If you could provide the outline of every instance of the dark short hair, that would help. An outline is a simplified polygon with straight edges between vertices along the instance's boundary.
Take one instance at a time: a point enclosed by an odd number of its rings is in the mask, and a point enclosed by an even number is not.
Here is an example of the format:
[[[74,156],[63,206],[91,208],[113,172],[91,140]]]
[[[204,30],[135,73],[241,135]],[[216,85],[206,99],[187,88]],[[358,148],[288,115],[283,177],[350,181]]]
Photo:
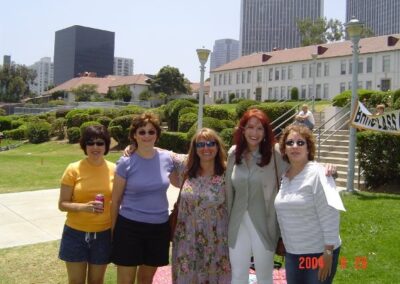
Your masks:
[[[156,133],[157,137],[156,136],[156,141],[158,140],[161,134],[161,129],[159,121],[156,115],[152,113],[147,112],[133,118],[129,133],[129,137],[136,147],[138,146],[136,141],[134,138],[134,136],[138,128],[146,126],[148,123],[152,124],[155,129],[156,129]]]
[[[80,146],[83,151],[84,151],[85,155],[87,155],[86,146],[86,142],[91,140],[100,139],[104,140],[105,144],[105,151],[104,155],[107,155],[109,151],[110,146],[110,142],[111,142],[109,133],[106,127],[102,125],[94,125],[86,127],[81,136],[80,141]]]
[[[311,130],[307,127],[301,124],[291,124],[284,129],[283,133],[280,138],[279,144],[280,148],[280,152],[282,153],[282,157],[284,161],[289,162],[288,156],[287,155],[285,151],[286,147],[285,143],[287,138],[291,131],[292,132],[296,132],[300,135],[306,140],[306,144],[308,152],[308,160],[312,162],[315,158],[316,145],[315,144],[315,139]]]

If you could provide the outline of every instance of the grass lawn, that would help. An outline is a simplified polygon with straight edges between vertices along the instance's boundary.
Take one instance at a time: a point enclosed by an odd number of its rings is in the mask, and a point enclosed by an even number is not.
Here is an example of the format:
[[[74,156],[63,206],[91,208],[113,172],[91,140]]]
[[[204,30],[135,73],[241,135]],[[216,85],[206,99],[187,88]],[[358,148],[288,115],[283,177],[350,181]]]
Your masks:
[[[0,152],[0,193],[14,192],[53,188],[59,187],[60,178],[68,164],[83,158],[84,154],[78,144],[69,144],[65,142],[54,141],[40,144],[25,144],[17,148],[2,152]],[[114,162],[121,156],[121,151],[109,153],[106,157],[109,160]]]
[[[400,273],[398,266],[400,262],[400,228],[399,224],[400,214],[400,195],[367,193],[362,192],[350,195],[344,195],[343,199],[347,211],[341,214],[341,237],[343,242],[338,270],[334,283],[347,284],[351,283],[374,284],[386,284],[399,283]],[[47,242],[47,243],[4,249],[0,249],[0,283],[67,283],[65,264],[57,258],[59,241]],[[107,270],[106,283],[116,283],[116,268],[111,264]]]

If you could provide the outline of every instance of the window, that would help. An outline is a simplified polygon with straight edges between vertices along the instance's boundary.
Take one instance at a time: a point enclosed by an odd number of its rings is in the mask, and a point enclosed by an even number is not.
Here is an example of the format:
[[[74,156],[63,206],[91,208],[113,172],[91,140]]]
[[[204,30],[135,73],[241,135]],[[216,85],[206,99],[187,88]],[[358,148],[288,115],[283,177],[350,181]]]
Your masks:
[[[277,68],[275,68],[275,80],[279,80],[279,69]]]
[[[321,98],[321,84],[317,84],[316,87],[316,94],[315,98]]]
[[[353,61],[349,60],[349,74],[352,74],[352,62]]]
[[[219,76],[218,85],[222,85],[222,74],[219,74]]]
[[[217,97],[217,92],[215,91],[213,92],[214,98],[214,100],[218,98],[220,97]]]
[[[245,96],[245,91],[243,88],[241,91],[241,98],[244,98]]]
[[[268,80],[271,81],[273,80],[273,70],[274,69],[270,68],[268,74],[269,72]]]
[[[314,71],[314,63],[310,63],[309,66],[309,78],[313,77]]]
[[[366,73],[371,73],[372,71],[372,57],[368,57],[367,60],[367,65],[366,70],[367,68]]]
[[[245,82],[245,71],[242,71],[242,78],[241,83],[244,84]]]
[[[281,71],[281,80],[286,80],[286,68],[283,67]]]
[[[280,99],[283,99],[285,95],[285,88],[283,85],[281,88]]]
[[[247,83],[251,83],[251,71],[248,71],[247,74]]]
[[[323,98],[328,99],[329,97],[329,85],[328,83],[324,83],[323,88],[324,88],[323,93]]]
[[[314,94],[313,85],[308,85],[308,98],[310,98],[311,99]]]
[[[262,89],[260,88],[256,88],[256,95],[255,100],[257,101],[261,101],[262,99]]]
[[[366,88],[367,90],[371,90],[372,88],[372,81],[366,81]]]
[[[345,75],[346,73],[346,61],[344,60],[341,61],[340,73],[341,75]]]
[[[240,82],[240,72],[236,72],[236,84],[239,84]]]
[[[324,62],[324,76],[329,76],[329,62]]]
[[[304,99],[306,98],[306,90],[307,86],[306,85],[302,85],[301,88],[301,98]]]
[[[321,75],[322,63],[320,62],[317,63],[316,77],[321,77]]]
[[[346,83],[342,82],[341,84],[340,82],[340,93],[344,92],[346,89]]]
[[[364,72],[363,69],[364,64],[363,63],[361,60],[358,64],[358,72],[359,74]]]
[[[226,79],[226,73],[224,73],[223,80],[223,85],[226,85],[226,81],[227,77]]]
[[[286,99],[290,99],[291,95],[291,91],[292,87],[290,86],[287,87],[287,92]]]
[[[250,99],[250,91],[252,90],[248,89],[247,90],[247,95],[246,93],[247,99]]]
[[[292,66],[288,66],[288,78],[289,80],[293,79],[293,71]]]
[[[358,81],[358,86],[357,87],[358,89],[362,89],[363,88],[362,85],[363,87],[362,81]]]
[[[348,82],[348,90],[352,90],[352,82]]]
[[[307,67],[306,64],[302,64],[302,73],[301,78],[306,78]]]
[[[278,95],[278,87],[274,87],[274,95],[273,99],[277,99]]]
[[[382,61],[382,71],[385,72],[389,72],[390,70],[390,57],[388,54],[387,56],[383,56]]]
[[[217,86],[217,74],[214,74],[214,84],[213,82],[214,86]]]
[[[272,92],[273,90],[271,86],[269,89],[268,87],[268,99],[272,99]]]
[[[263,82],[262,81],[262,70],[261,69],[257,69],[257,83]]]
[[[228,75],[228,84],[231,85],[231,72],[229,72]]]

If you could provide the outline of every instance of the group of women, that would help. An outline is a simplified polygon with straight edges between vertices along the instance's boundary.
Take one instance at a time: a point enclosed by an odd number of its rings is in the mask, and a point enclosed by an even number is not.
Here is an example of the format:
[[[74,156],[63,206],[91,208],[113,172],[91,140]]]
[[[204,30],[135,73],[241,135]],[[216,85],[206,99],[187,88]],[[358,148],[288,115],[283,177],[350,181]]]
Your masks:
[[[234,146],[226,153],[223,142],[216,132],[207,128],[200,129],[192,138],[188,155],[181,155],[154,147],[161,131],[158,121],[152,114],[144,114],[134,118],[129,134],[134,146],[129,156],[119,158],[116,167],[104,159],[109,149],[110,139],[105,127],[93,126],[86,128],[80,144],[87,157],[80,161],[69,165],[62,178],[59,208],[68,212],[60,247],[59,258],[65,261],[70,283],[103,283],[106,266],[110,261],[117,265],[117,283],[152,283],[157,267],[167,265],[169,261],[170,231],[168,223],[168,202],[166,193],[170,183],[181,188],[178,221],[172,244],[172,271],[173,283],[248,283],[250,258],[254,257],[258,284],[272,283],[273,258],[278,238],[282,236],[286,249],[286,271],[288,283],[331,283],[335,274],[341,242],[339,235],[339,211],[342,207],[326,197],[337,194],[336,189],[327,185],[332,184],[331,167],[324,168],[314,162],[315,144],[312,134],[305,126],[292,125],[285,129],[279,143],[276,145],[269,118],[259,109],[250,109],[243,115],[234,134]],[[306,257],[315,257],[320,259],[318,267],[301,269],[300,261]],[[95,194],[104,194],[104,203],[95,200]]]

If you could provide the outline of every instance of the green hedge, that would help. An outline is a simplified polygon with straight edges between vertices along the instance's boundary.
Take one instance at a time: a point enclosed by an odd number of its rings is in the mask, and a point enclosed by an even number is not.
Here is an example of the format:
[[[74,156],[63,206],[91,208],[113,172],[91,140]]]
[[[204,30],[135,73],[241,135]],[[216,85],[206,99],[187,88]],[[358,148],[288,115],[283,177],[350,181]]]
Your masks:
[[[358,100],[366,103],[367,108],[375,108],[377,104],[383,104],[388,105],[391,100],[392,92],[390,91],[385,92],[374,90],[357,89]],[[351,96],[352,90],[347,90],[335,96],[332,100],[332,106],[342,107],[351,102]]]
[[[1,116],[0,119],[0,131],[9,130],[13,129],[12,128],[12,121],[10,117]]]
[[[371,189],[394,180],[400,179],[400,136],[396,135],[392,135],[380,132],[372,131],[357,132],[357,142],[359,163],[364,172],[365,179],[367,187]]]
[[[66,122],[65,118],[59,117],[61,118],[57,118],[53,124],[51,126],[51,136],[53,136],[57,137],[57,139],[61,140],[65,138],[65,128]]]
[[[264,103],[253,107],[262,110],[269,118],[271,122],[273,122],[279,118],[281,116],[290,110],[293,106],[289,104],[280,104],[268,103]],[[273,127],[275,128],[278,125],[296,113],[296,109],[294,109],[291,111],[286,115],[274,123]],[[291,119],[282,126],[279,128],[283,128],[289,124],[293,122],[292,121]]]
[[[26,137],[27,127],[24,125],[17,129],[7,130],[3,132],[4,136],[8,139],[17,140],[22,140],[26,139]]]
[[[187,136],[186,133],[176,132],[162,132],[160,138],[157,143],[157,146],[164,149],[170,150],[177,153],[182,153],[186,154],[188,152],[190,141]]]
[[[189,130],[192,126],[197,120],[198,117],[197,114],[188,112],[190,113],[183,114],[179,119],[178,126],[178,131],[181,132],[188,132]]]
[[[184,107],[186,108],[182,108],[179,112],[178,117],[179,120],[182,116],[183,115],[189,113],[197,114],[198,112],[198,108],[196,107]]]
[[[241,100],[236,106],[236,115],[239,120],[245,112],[250,106],[259,105],[260,103],[260,102],[253,100]]]
[[[121,149],[130,143],[129,137],[129,132],[133,117],[132,115],[127,115],[119,117],[118,117],[112,120],[109,125],[109,129],[111,137],[118,142],[118,145]]]
[[[215,118],[208,117],[204,117],[203,119],[202,126],[205,127],[213,129],[218,133],[222,131],[225,127],[224,123],[223,123],[219,120]],[[190,138],[196,133],[197,129],[197,122],[192,125],[187,134],[188,139],[192,139]]]
[[[168,129],[171,131],[177,131],[178,129],[178,120],[180,110],[186,107],[194,107],[193,103],[187,100],[182,99],[178,99],[176,100],[170,101],[167,105],[165,109],[165,115],[168,125]]]
[[[86,128],[90,126],[98,125],[101,126],[102,124],[100,122],[96,121],[90,121],[83,123],[80,127],[81,135],[82,135]]]
[[[36,122],[28,123],[27,128],[27,139],[28,137],[30,143],[37,144],[44,142],[49,141],[50,137],[50,134],[51,126],[49,123],[42,121],[38,121]]]
[[[205,105],[204,108],[204,116],[207,117],[212,117],[221,120],[225,120],[229,119],[229,113],[226,109],[216,105]]]
[[[69,143],[73,144],[74,143],[78,143],[81,135],[80,128],[78,127],[72,127],[67,129],[67,135],[69,142]]]
[[[80,127],[83,123],[88,121],[90,120],[89,115],[89,114],[86,110],[78,109],[74,109],[67,113],[66,117],[65,115],[67,129],[68,128],[73,127]]]
[[[232,128],[225,128],[227,129],[223,129],[220,133],[220,135],[225,144],[225,145],[227,152],[232,145],[233,143],[233,138],[234,130],[236,129]]]

